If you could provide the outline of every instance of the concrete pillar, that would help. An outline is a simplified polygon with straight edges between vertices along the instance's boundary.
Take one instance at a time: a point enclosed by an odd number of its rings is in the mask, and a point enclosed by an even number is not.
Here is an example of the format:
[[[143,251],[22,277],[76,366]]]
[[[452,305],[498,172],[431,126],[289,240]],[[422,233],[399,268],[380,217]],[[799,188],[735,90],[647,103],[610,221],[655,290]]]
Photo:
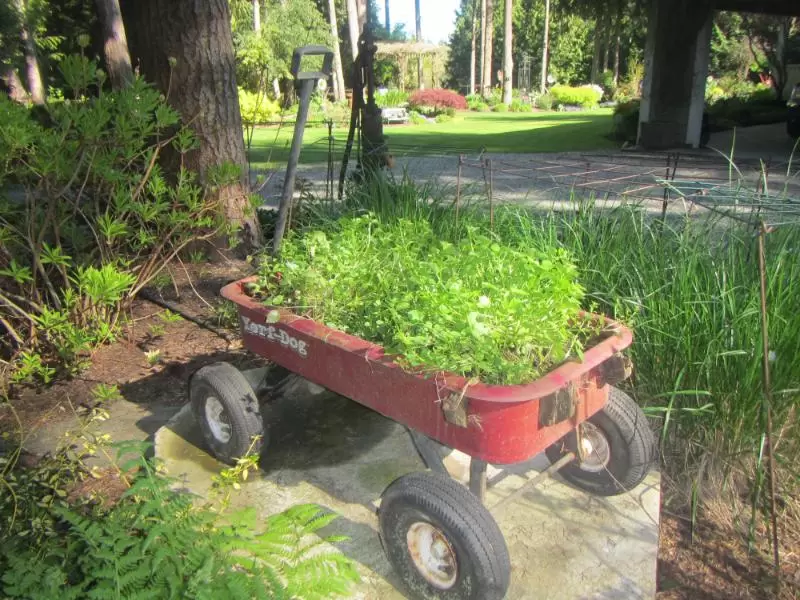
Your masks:
[[[709,58],[711,26],[713,12],[710,0],[650,0],[648,27],[645,52],[645,74],[640,111],[639,143],[643,148],[656,149],[680,147],[686,144],[699,146],[703,114],[705,85]]]
[[[701,139],[703,116],[705,105],[705,95],[710,57],[710,46],[713,24],[713,10],[708,16],[698,35],[695,50],[691,95],[687,125],[686,144],[694,148],[699,148]]]

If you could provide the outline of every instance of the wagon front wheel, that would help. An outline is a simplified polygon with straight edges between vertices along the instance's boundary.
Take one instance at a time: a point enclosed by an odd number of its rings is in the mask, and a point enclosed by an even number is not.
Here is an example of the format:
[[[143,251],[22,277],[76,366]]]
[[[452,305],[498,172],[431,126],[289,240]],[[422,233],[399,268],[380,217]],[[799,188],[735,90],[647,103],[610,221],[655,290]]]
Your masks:
[[[655,445],[653,434],[642,411],[632,398],[617,388],[611,386],[607,403],[601,410],[579,426],[577,434],[574,430],[547,449],[546,453],[549,460],[554,463],[567,452],[573,452],[578,458],[561,469],[558,473],[575,486],[596,495],[609,496],[631,490],[644,480],[654,459]]]
[[[496,523],[486,508],[464,487],[446,476],[435,473],[421,472],[403,476],[393,482],[382,495],[379,517],[381,539],[389,561],[414,598],[429,600],[501,600],[505,595],[510,581],[510,559],[504,539]]]
[[[239,458],[250,452],[255,454],[259,453],[264,443],[264,427],[258,401],[252,388],[243,374],[229,363],[221,362],[203,367],[194,373],[190,381],[189,390],[190,401],[206,442],[213,455],[222,462],[233,464]],[[253,442],[254,436],[262,436],[257,442]]]

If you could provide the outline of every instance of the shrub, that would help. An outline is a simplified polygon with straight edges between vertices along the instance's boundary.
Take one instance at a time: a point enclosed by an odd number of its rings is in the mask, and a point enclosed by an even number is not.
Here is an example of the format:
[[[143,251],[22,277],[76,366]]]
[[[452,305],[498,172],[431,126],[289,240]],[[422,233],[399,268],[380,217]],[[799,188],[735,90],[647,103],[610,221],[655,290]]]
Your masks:
[[[492,111],[501,113],[504,112],[508,112],[509,108],[509,105],[502,103],[497,103],[492,107]]]
[[[619,103],[615,106],[613,116],[612,134],[615,139],[621,142],[635,143],[637,138],[638,131],[640,103],[638,99],[626,102]]]
[[[262,93],[254,93],[239,87],[238,94],[240,107],[243,124],[246,126],[258,125],[274,121],[280,117],[280,106],[278,102],[272,100]]]
[[[571,105],[580,106],[584,108],[591,108],[597,106],[602,96],[602,89],[599,89],[595,86],[588,86],[574,87],[561,85],[557,85],[550,88],[550,93],[555,101],[561,105]]]
[[[416,125],[420,125],[428,123],[428,120],[422,115],[418,112],[412,110],[409,114],[409,123]]]
[[[479,110],[479,106],[486,103],[485,102],[482,96],[478,94],[471,94],[466,97],[467,106],[469,110]]]
[[[554,104],[554,100],[552,95],[548,94],[542,94],[536,98],[536,105],[539,109],[548,111],[552,109]]]
[[[409,94],[401,90],[391,89],[382,94],[379,93],[375,95],[375,100],[377,105],[382,108],[391,107],[400,107],[408,104]]]
[[[74,100],[44,107],[47,122],[44,126],[25,108],[0,95],[0,288],[0,356],[14,365],[12,381],[38,380],[48,382],[62,366],[72,371],[83,367],[93,347],[114,338],[119,320],[136,294],[164,269],[166,264],[188,244],[218,235],[223,222],[217,201],[206,195],[191,172],[182,168],[174,178],[167,178],[159,166],[159,154],[170,145],[178,158],[197,146],[191,131],[179,127],[179,115],[166,104],[157,91],[137,78],[129,89],[110,93],[103,90],[97,65],[82,57],[66,57],[61,68]],[[212,182],[223,184],[239,176],[238,168],[228,165],[208,174]],[[98,95],[89,97],[89,88]]]
[[[437,115],[435,118],[436,123],[445,123],[450,122],[454,120],[454,115],[449,114],[445,113],[444,113]]]
[[[532,112],[532,107],[529,103],[525,102],[518,98],[512,100],[512,102],[509,106],[509,110],[512,112]]]
[[[467,110],[467,103],[466,99],[455,91],[443,89],[425,89],[415,91],[409,98],[409,106],[416,111],[429,116],[435,116],[444,112],[449,108],[456,110]]]

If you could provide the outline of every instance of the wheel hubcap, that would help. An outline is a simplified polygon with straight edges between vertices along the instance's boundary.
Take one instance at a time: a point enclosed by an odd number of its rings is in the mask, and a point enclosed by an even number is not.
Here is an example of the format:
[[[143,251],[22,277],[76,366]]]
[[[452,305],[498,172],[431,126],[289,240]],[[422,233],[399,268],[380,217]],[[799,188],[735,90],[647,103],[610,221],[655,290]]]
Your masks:
[[[215,396],[208,396],[205,402],[205,417],[211,432],[215,439],[224,444],[230,440],[231,436],[231,427],[229,419],[224,407],[220,401]]]
[[[610,458],[610,447],[607,439],[603,432],[597,427],[591,423],[585,422],[580,425],[580,451],[581,455],[580,468],[586,471],[595,473],[605,470]]]
[[[457,563],[455,551],[443,532],[429,523],[423,522],[415,522],[409,529],[407,533],[407,542],[410,555],[415,566],[422,576],[434,587],[445,590],[450,588],[455,584],[457,577]]]

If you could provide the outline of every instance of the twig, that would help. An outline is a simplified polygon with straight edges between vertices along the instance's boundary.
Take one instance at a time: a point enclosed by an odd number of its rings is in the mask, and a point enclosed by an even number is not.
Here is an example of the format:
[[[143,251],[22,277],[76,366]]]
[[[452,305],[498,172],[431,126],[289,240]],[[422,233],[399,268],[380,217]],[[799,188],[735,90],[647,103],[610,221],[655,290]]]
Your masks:
[[[190,275],[184,263],[181,259],[179,255],[176,255],[176,259],[179,263],[183,269],[186,275],[187,281],[191,289],[198,299],[202,301],[207,307],[213,309],[213,306],[201,296],[194,286]]]

